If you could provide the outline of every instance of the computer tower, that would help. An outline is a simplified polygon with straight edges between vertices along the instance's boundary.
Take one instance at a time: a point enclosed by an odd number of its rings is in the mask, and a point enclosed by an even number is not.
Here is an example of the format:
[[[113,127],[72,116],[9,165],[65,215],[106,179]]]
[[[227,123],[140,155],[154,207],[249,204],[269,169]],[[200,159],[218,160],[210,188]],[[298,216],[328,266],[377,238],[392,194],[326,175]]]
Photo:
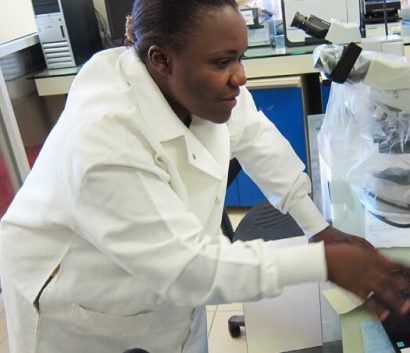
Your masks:
[[[102,49],[102,43],[97,20],[92,0],[32,0],[37,28],[41,45],[46,63],[48,69],[55,69],[79,66],[87,60],[96,52]]]

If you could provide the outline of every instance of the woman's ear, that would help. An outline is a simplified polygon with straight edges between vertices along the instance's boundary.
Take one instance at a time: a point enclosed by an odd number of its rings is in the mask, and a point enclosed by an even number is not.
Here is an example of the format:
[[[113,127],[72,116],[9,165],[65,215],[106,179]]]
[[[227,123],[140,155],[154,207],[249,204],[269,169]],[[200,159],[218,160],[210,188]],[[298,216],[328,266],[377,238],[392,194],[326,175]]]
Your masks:
[[[171,58],[167,50],[166,50],[156,45],[154,45],[149,48],[148,53],[148,61],[151,67],[157,74],[164,75],[169,75],[172,71]]]

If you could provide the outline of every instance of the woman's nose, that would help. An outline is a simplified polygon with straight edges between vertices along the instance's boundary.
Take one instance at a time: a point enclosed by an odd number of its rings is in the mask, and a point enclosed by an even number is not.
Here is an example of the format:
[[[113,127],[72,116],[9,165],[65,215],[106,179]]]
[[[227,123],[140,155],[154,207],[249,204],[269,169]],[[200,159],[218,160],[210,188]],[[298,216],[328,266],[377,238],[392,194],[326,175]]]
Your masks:
[[[230,83],[233,86],[241,86],[245,85],[247,81],[246,77],[242,63],[239,63],[239,64],[235,66],[235,70],[233,71],[231,76]]]

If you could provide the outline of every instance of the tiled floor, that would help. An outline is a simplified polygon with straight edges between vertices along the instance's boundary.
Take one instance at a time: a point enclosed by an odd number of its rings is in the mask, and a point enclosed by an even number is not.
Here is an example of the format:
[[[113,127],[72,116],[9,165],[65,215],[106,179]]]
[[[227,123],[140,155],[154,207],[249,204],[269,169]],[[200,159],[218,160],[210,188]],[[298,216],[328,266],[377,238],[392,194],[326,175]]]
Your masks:
[[[243,308],[242,304],[231,304],[227,305],[220,305],[207,307],[208,329],[208,335],[209,353],[247,353],[246,336],[244,330],[240,337],[236,338],[231,337],[228,330],[228,319],[234,315],[243,315]]]
[[[209,339],[209,353],[247,353],[246,338],[244,331],[240,338],[231,338],[228,329],[228,319],[234,315],[243,315],[243,308],[242,304],[231,304],[227,305],[207,306],[208,331]],[[6,323],[4,307],[2,299],[0,294],[0,353],[9,353],[8,343],[6,329]],[[242,217],[245,211],[240,209],[233,209],[229,211],[232,224],[235,230],[238,223]]]

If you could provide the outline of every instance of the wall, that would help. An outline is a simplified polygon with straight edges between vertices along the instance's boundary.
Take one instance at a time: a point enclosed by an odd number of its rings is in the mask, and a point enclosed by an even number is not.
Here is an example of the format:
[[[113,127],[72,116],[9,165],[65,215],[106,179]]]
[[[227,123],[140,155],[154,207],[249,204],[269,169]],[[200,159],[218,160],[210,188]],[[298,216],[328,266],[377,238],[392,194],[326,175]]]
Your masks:
[[[34,14],[31,0],[0,0],[0,44],[37,32],[34,18]]]
[[[37,32],[34,16],[33,8],[31,0],[0,0],[0,44]],[[106,21],[106,13],[104,0],[92,0],[96,9]]]

